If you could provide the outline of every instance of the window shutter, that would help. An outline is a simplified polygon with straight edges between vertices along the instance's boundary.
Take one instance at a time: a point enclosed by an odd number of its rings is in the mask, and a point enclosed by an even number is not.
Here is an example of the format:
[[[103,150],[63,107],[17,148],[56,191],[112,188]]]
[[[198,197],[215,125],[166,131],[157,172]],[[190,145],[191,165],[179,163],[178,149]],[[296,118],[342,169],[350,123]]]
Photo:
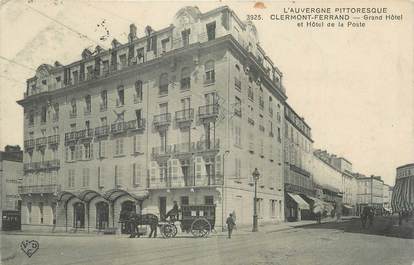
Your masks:
[[[176,181],[178,177],[178,159],[173,159],[172,162],[172,179]]]
[[[201,178],[202,172],[202,158],[200,157],[196,157],[195,174],[196,178]]]
[[[119,141],[119,154],[123,154],[123,138],[120,138]]]
[[[133,163],[132,166],[132,181],[133,185],[136,185],[136,163]]]
[[[71,187],[71,169],[69,169],[68,172],[68,182],[67,186],[70,187]]]
[[[135,148],[136,152],[142,152],[141,147],[141,135],[136,135],[135,138],[136,136],[135,141]]]
[[[138,151],[137,148],[136,141],[137,143],[137,135],[134,135],[133,138],[133,153],[136,153]]]
[[[94,156],[93,148],[93,144],[91,141],[90,146],[90,158],[92,159]]]
[[[106,141],[102,141],[101,144],[102,144],[101,148],[102,154],[101,154],[103,158],[106,157]]]
[[[118,185],[122,186],[123,184],[123,178],[122,171],[122,167],[120,164],[118,167]]]
[[[65,147],[65,161],[68,162],[69,160],[69,147]]]
[[[222,166],[221,155],[217,155],[215,158],[215,174],[216,182],[218,182],[218,180],[224,178],[221,176],[222,172]]]

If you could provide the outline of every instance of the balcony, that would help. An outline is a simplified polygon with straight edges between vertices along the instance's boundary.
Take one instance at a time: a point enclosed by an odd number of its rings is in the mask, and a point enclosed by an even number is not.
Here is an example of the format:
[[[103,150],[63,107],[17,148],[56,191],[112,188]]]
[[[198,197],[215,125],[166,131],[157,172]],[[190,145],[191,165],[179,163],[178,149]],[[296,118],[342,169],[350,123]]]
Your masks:
[[[101,103],[100,106],[100,112],[103,112],[107,110],[107,104],[105,103]]]
[[[162,158],[168,158],[173,153],[173,149],[171,145],[168,145],[164,147],[153,147],[152,150],[152,158],[155,160]]]
[[[162,113],[164,114],[154,115],[153,121],[153,125],[156,127],[166,126],[170,125],[171,121],[171,113]]]
[[[75,132],[67,132],[69,133],[65,133],[65,144],[72,142],[76,142],[77,140],[76,135],[77,137],[77,133]]]
[[[194,109],[190,108],[189,109],[179,110],[181,111],[176,111],[175,116],[175,121],[180,124],[183,123],[190,123],[193,121],[194,117]]]
[[[194,142],[190,142],[192,143],[186,143],[174,144],[173,153],[176,154],[185,154],[194,153],[196,150],[196,143]]]
[[[221,175],[198,175],[194,177],[194,175],[189,176],[175,177],[169,177],[162,179],[158,178],[150,179],[149,185],[149,189],[159,189],[172,188],[195,187],[202,187],[209,186],[222,185],[223,179]]]
[[[219,113],[219,105],[217,104],[211,104],[207,105],[201,106],[199,108],[198,114],[200,119],[215,118],[217,118]]]
[[[28,139],[30,140],[25,140],[24,142],[24,146],[25,150],[32,149],[35,147],[35,140],[33,139]]]
[[[141,103],[142,101],[142,95],[134,94],[134,104]]]
[[[54,113],[52,116],[52,121],[54,122],[58,122],[59,120],[59,114],[58,113]]]
[[[236,76],[235,78],[235,88],[240,91],[241,91],[241,83],[240,78],[239,80]]]
[[[48,144],[51,145],[55,145],[59,144],[60,139],[59,135],[52,135],[54,136],[49,136],[48,139]]]
[[[54,159],[56,160],[52,160],[40,162],[36,162],[24,163],[23,168],[25,172],[41,171],[48,170],[52,170],[60,168],[60,160]]]
[[[140,130],[145,129],[145,119],[138,119],[140,120],[134,119],[136,120],[133,120],[126,122],[126,125],[127,129],[132,130]]]
[[[290,170],[291,170],[306,177],[310,178],[310,173],[307,171],[294,165],[290,165]]]
[[[111,124],[111,133],[115,134],[120,133],[121,133],[125,132],[128,128],[127,123],[125,122],[119,122]]]
[[[202,141],[198,141],[196,144],[196,151],[199,152],[214,151],[218,151],[220,147],[220,143],[219,139],[215,139],[215,142],[214,140],[210,141],[206,140]]]
[[[69,117],[72,118],[76,118],[77,116],[77,112],[72,111],[69,113]]]
[[[47,137],[40,137],[42,138],[37,138],[36,141],[36,147],[39,148],[47,145],[48,140]]]
[[[50,184],[46,185],[41,185],[23,186],[19,186],[18,189],[18,193],[21,194],[43,194],[52,193],[50,194],[56,193],[61,191],[61,186],[56,184]]]
[[[84,115],[87,116],[91,115],[91,108],[89,107],[85,108],[84,109]]]
[[[93,138],[93,130],[91,129],[86,129],[78,131],[76,133],[76,138],[77,140],[82,139],[80,140],[89,139]]]
[[[96,137],[100,137],[108,135],[109,131],[109,126],[107,125],[106,125],[99,127],[95,128],[95,135]]]

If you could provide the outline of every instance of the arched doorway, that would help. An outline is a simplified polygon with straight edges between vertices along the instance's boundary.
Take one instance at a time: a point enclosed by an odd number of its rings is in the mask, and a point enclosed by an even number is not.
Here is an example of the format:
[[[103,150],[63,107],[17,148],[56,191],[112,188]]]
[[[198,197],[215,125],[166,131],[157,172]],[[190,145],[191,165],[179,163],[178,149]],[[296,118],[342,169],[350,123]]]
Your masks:
[[[102,230],[108,227],[109,221],[109,206],[107,202],[101,201],[96,204],[96,228],[100,230]]]
[[[76,228],[85,228],[85,205],[83,204],[84,203],[78,202],[73,205],[74,215],[74,220],[73,227]]]
[[[136,207],[134,202],[132,201],[126,201],[121,204],[121,214],[128,213],[132,211],[132,212],[136,213]],[[121,229],[121,233],[125,233],[123,234],[129,233],[129,227],[126,226],[125,223],[122,223]]]

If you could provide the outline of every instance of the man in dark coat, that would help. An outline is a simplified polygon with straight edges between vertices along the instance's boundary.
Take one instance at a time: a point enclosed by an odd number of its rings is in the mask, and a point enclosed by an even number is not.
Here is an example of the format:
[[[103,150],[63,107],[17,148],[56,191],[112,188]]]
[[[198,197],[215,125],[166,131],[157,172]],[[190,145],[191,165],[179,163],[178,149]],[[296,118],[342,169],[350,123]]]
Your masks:
[[[236,225],[234,221],[232,213],[230,213],[229,216],[226,221],[228,232],[228,237],[230,240],[232,232],[232,231],[235,225]]]
[[[174,201],[173,204],[174,204],[172,209],[166,214],[166,218],[170,217],[171,222],[172,221],[175,221],[179,219],[179,210],[180,212],[179,207],[177,201]]]

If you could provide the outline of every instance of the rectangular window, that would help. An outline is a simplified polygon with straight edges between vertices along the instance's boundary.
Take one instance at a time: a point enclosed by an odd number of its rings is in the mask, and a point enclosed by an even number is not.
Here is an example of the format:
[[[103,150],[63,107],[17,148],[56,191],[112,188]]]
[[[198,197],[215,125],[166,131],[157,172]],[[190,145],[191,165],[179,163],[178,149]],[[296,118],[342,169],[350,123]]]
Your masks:
[[[116,139],[115,142],[115,155],[123,155],[123,138],[118,138],[120,139]]]
[[[105,60],[102,62],[103,72],[104,75],[109,73],[109,61],[107,60]]]
[[[107,108],[107,91],[105,90],[104,89],[101,93],[101,103],[100,107],[101,111],[106,110]]]
[[[29,113],[29,126],[33,126],[34,124],[34,110],[30,110]]]
[[[121,65],[121,69],[125,67],[127,65],[127,61],[126,54],[123,54],[119,56],[120,63]]]
[[[41,113],[41,123],[45,123],[47,118],[47,108],[46,106],[42,106]]]
[[[205,195],[204,200],[205,205],[214,205],[214,196],[206,196]]]
[[[241,107],[242,105],[241,100],[240,98],[236,96],[235,98],[235,102],[234,111],[235,115],[239,116],[240,118],[242,115],[242,111]]]
[[[91,97],[92,96],[88,95],[86,96],[85,97],[85,114],[90,114],[91,112]]]
[[[180,199],[180,205],[189,205],[189,197],[187,196],[181,196]]]
[[[78,71],[73,71],[73,73],[72,73],[74,82],[76,85],[79,81],[79,76]]]
[[[106,141],[100,141],[99,144],[99,157],[101,158],[105,158],[106,156]]]
[[[87,66],[87,80],[91,80],[93,77],[93,66],[91,65],[89,66]]]
[[[254,101],[254,93],[252,88],[249,84],[248,89],[248,98],[253,101]]]
[[[44,222],[44,204],[43,202],[39,202],[39,206],[40,218],[40,224],[43,224]]]
[[[141,141],[141,135],[134,135],[133,138],[133,153],[140,153],[142,152]]]
[[[163,53],[167,52],[169,41],[171,39],[167,38],[162,40],[161,39],[162,53]]]
[[[82,187],[89,187],[89,168],[83,168],[82,181]]]
[[[122,185],[122,170],[121,166],[117,165],[115,165],[115,187],[123,186]]]
[[[132,177],[133,185],[135,186],[139,186],[141,182],[140,183],[141,177],[141,165],[138,163],[133,163],[132,166]]]
[[[118,106],[123,106],[124,104],[124,88],[125,87],[121,86],[118,88],[117,95],[118,93],[117,103],[116,101],[117,105]]]
[[[104,177],[101,171],[101,167],[98,167],[97,171],[98,181],[98,186],[99,188],[103,188],[104,186]]]
[[[215,20],[214,22],[207,24],[206,27],[208,37],[208,41],[214,40],[215,38],[216,24]]]
[[[183,47],[185,47],[189,45],[190,29],[187,29],[181,32],[182,37],[182,41]]]
[[[144,52],[144,48],[141,48],[137,49],[137,55],[138,63],[142,63],[146,60],[144,60],[145,57]]]

